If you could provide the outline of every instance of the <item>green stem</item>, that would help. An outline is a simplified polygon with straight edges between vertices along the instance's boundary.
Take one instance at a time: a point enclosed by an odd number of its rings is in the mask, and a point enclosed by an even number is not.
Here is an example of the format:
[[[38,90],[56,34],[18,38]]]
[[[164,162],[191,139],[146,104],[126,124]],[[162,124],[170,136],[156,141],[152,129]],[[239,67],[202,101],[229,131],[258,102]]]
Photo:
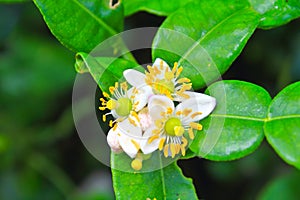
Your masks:
[[[71,193],[75,191],[75,185],[65,173],[56,165],[45,156],[38,153],[33,154],[28,160],[28,165],[35,170],[41,174],[46,178],[59,190],[63,193],[66,198],[68,198],[69,197]]]

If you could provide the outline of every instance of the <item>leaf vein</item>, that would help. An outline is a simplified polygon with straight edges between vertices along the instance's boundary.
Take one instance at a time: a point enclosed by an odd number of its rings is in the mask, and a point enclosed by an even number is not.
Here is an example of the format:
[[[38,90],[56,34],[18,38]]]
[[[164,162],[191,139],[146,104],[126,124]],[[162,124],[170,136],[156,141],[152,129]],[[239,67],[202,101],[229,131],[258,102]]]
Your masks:
[[[186,58],[196,47],[198,45],[210,34],[217,28],[220,26],[233,16],[237,14],[238,13],[240,12],[238,11],[236,12],[235,12],[230,15],[223,20],[218,23],[209,30],[204,36],[199,38],[192,47],[188,49],[186,53],[179,59],[178,63],[179,63],[183,60],[186,59]],[[209,53],[207,52],[205,48],[203,48],[208,55],[210,57]],[[213,59],[210,60],[213,62],[214,66],[216,66],[216,65],[213,60]]]
[[[266,121],[266,118],[251,117],[245,116],[232,115],[218,114],[212,114],[209,116],[214,117],[220,117],[234,119],[250,120],[253,121],[262,121],[262,122]]]
[[[93,13],[86,7],[83,4],[76,0],[73,0],[74,4],[75,3],[88,14],[93,18],[101,25],[106,29],[107,29],[107,31],[113,35],[117,34],[117,32],[108,25],[100,18]]]

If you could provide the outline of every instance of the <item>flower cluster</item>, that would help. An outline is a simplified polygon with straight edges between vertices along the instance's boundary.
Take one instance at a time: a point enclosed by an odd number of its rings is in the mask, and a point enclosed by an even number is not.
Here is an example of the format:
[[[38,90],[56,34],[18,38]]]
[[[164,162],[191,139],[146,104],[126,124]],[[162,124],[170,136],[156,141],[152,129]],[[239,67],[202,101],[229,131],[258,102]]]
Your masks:
[[[180,154],[184,156],[190,140],[194,140],[194,130],[198,131],[202,130],[202,126],[198,121],[204,118],[211,113],[216,104],[215,98],[199,93],[188,91],[192,88],[192,84],[188,78],[180,77],[183,67],[178,67],[177,63],[171,68],[161,59],[157,58],[152,66],[147,66],[148,71],[144,74],[133,69],[125,70],[123,74],[127,82],[118,83],[108,89],[110,94],[103,92],[103,96],[107,99],[101,98],[101,103],[100,110],[109,110],[111,111],[103,115],[103,121],[106,121],[106,116],[110,114],[115,118],[109,121],[110,130],[107,136],[107,140],[112,151],[116,153],[124,151],[129,156],[133,159],[131,165],[133,169],[138,170],[142,169],[142,163],[143,159],[158,149],[166,157],[174,157]],[[128,83],[132,86],[129,90]]]

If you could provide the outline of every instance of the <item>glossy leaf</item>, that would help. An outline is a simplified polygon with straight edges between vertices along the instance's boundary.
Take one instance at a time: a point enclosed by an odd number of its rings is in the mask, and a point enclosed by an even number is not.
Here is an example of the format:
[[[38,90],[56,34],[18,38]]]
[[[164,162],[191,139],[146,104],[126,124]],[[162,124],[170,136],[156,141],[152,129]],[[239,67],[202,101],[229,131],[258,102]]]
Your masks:
[[[264,188],[262,192],[257,199],[262,200],[286,199],[298,199],[299,197],[299,190],[300,174],[299,172],[296,172],[282,176],[279,177],[268,184],[266,188]]]
[[[292,20],[297,18],[300,17],[300,4],[299,0],[249,0],[249,1],[251,5],[255,10],[261,14],[261,21],[259,25],[259,28],[265,28],[263,29],[276,27],[287,23]]]
[[[192,180],[184,177],[179,167],[174,163],[166,167],[152,172],[144,173],[132,173],[124,172],[112,169],[113,183],[114,188],[116,197],[117,200],[130,199],[136,200],[149,198],[150,199],[190,199],[188,200],[198,199],[196,195],[195,190],[192,183]]]
[[[190,147],[192,151],[197,152],[199,156],[212,160],[220,161],[231,160],[243,157],[253,152],[261,143],[264,137],[263,127],[265,119],[267,116],[268,107],[271,99],[268,93],[262,88],[256,85],[250,83],[239,81],[220,81],[209,86],[206,92],[217,99],[217,106],[211,115],[206,119],[200,122],[203,124],[204,130],[197,133],[197,137]],[[210,152],[203,152],[203,147],[207,141],[205,139],[206,135],[214,134],[221,130],[220,137],[216,138],[217,142],[211,150]]]
[[[150,13],[162,16],[166,16],[177,10],[179,8],[183,6],[189,2],[191,2],[191,0],[184,0],[186,1],[178,0],[123,0],[124,9],[125,15],[126,16],[133,14],[139,11],[146,11]]]
[[[194,89],[198,89],[215,80],[225,72],[240,53],[243,48],[257,26],[259,22],[259,14],[250,8],[246,8],[248,2],[229,0],[231,1],[223,1],[214,0],[210,1],[198,1],[187,4],[185,7],[180,8],[166,19],[156,35],[154,40],[152,53],[153,59],[159,57],[171,64],[178,61],[184,67],[183,76],[189,77],[192,80]]]
[[[79,53],[76,55],[76,59],[75,68],[78,73],[82,73],[89,72],[92,76],[101,89],[103,91],[104,91],[108,92],[108,88],[113,85],[114,85],[115,82],[120,81],[123,77],[123,72],[124,70],[133,68],[137,70],[144,71],[144,69],[136,63],[125,60],[125,59],[105,57],[97,57],[95,58],[85,53]]]
[[[123,7],[120,5],[111,8],[109,0],[100,0],[102,1],[94,0],[34,0],[34,2],[39,9],[51,31],[62,44],[73,51],[80,52],[80,51],[89,52],[102,41],[111,36],[114,35],[123,30]]]
[[[300,169],[300,111],[300,81],[289,86],[284,89],[275,97],[270,105],[269,110],[269,119],[265,126],[265,134],[268,141],[275,150],[283,160],[292,165]]]

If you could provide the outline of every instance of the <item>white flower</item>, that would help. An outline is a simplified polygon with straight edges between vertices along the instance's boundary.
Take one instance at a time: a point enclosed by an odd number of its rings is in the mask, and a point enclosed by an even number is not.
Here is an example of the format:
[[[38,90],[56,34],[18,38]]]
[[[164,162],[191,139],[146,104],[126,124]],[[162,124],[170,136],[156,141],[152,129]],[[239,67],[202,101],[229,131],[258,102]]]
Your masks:
[[[147,129],[151,124],[148,118],[147,108],[143,108],[136,116],[134,113],[134,117],[131,122],[130,118],[124,120],[115,124],[113,128],[111,128],[108,134],[107,139],[108,143],[110,146],[113,152],[118,153],[121,148],[128,156],[135,159],[131,162],[131,167],[136,170],[140,170],[142,168],[142,164],[143,158],[139,152],[141,149],[140,145],[143,139],[142,134],[143,129]],[[141,126],[142,120],[144,120],[143,126]]]
[[[109,109],[111,111],[102,115],[102,119],[105,123],[107,115],[111,114],[116,119],[108,121],[111,128],[107,136],[107,141],[113,152],[118,153],[123,150],[128,155],[132,158],[134,158],[139,150],[139,140],[142,136],[142,131],[138,114],[144,108],[147,103],[148,97],[151,93],[150,89],[147,87],[143,87],[138,89],[134,87],[129,89],[126,82],[120,84],[116,81],[115,85],[110,87],[109,90],[111,95],[103,91],[103,96],[108,99],[100,98],[101,104],[99,108],[101,110]]]
[[[134,119],[134,124],[128,120],[126,120],[116,123],[114,127],[110,129],[109,133],[108,134],[107,139],[114,137],[114,142],[112,147],[111,145],[112,151],[117,152],[113,150],[118,149],[117,143],[119,145],[126,154],[132,158],[135,158],[137,154],[140,149],[140,144],[142,137],[142,131],[141,127],[137,124],[137,119]]]
[[[109,126],[112,127],[114,123],[122,121],[126,119],[130,121],[131,123],[135,123],[133,119],[137,117],[137,112],[141,110],[147,103],[148,97],[151,93],[149,88],[144,87],[139,89],[133,87],[128,90],[128,86],[126,82],[119,84],[117,81],[114,86],[109,87],[110,95],[103,91],[103,96],[108,99],[100,98],[101,105],[98,109],[103,110],[108,109],[112,111],[102,115],[102,119],[105,123],[106,119],[106,116],[110,114],[116,119],[114,121],[110,119]]]
[[[210,114],[216,105],[216,99],[207,95],[198,93],[196,94],[193,93],[192,97],[180,103],[174,109],[174,103],[168,97],[160,95],[153,95],[149,100],[148,104],[149,114],[154,122],[152,126],[147,129],[143,135],[143,138],[148,138],[141,140],[140,147],[144,154],[148,154],[158,149],[162,151],[165,157],[171,156],[173,159],[181,150],[181,155],[185,155],[185,150],[188,143],[185,132],[188,134],[190,139],[194,140],[194,130],[202,130],[202,125],[197,122]]]
[[[179,77],[184,67],[178,67],[178,63],[175,62],[173,68],[171,69],[166,62],[159,58],[157,58],[153,64],[153,66],[147,66],[148,71],[144,74],[138,71],[131,69],[125,70],[123,74],[128,83],[137,88],[144,85],[149,85],[152,89],[154,94],[159,94],[164,95],[173,100],[180,100],[190,98],[186,91],[192,89],[192,83],[190,83],[190,79],[186,78],[181,78]]]

